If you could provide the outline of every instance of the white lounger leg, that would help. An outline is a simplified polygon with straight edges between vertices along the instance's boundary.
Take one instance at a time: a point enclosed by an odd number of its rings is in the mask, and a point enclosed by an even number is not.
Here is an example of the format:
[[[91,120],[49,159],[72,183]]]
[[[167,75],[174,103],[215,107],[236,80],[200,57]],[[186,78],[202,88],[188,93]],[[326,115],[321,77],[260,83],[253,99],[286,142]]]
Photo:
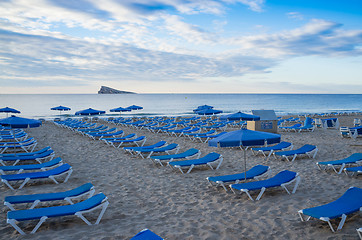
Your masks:
[[[99,224],[99,223],[105,212],[109,204],[107,198],[105,198],[103,203],[94,208],[88,210],[75,213],[76,216],[80,217],[83,221],[89,225],[92,225],[92,223],[87,220],[83,215],[83,214],[94,211],[95,210],[99,208],[103,208],[102,209],[95,223],[95,224]]]

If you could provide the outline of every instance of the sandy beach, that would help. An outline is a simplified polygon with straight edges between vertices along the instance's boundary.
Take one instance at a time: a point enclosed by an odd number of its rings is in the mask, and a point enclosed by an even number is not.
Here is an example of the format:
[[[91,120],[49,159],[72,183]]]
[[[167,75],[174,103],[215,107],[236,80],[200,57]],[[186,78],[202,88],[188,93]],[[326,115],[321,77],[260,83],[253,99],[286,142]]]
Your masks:
[[[358,239],[356,228],[362,227],[361,212],[349,216],[342,230],[336,233],[332,233],[327,223],[317,220],[302,223],[297,213],[298,210],[323,204],[333,201],[339,197],[351,186],[362,187],[361,176],[348,177],[344,174],[338,175],[331,171],[319,171],[315,162],[343,159],[354,153],[362,152],[362,139],[341,138],[339,130],[318,128],[313,132],[280,132],[283,141],[292,142],[295,150],[305,144],[316,145],[319,150],[315,160],[305,157],[296,159],[294,163],[272,158],[266,161],[260,156],[253,156],[251,152],[247,151],[247,168],[260,164],[271,166],[272,176],[285,169],[297,172],[301,175],[301,182],[295,194],[288,195],[282,188],[267,189],[260,201],[251,201],[246,195],[234,194],[209,185],[205,177],[243,172],[242,150],[235,148],[210,148],[206,143],[194,142],[183,137],[172,137],[165,134],[155,134],[145,130],[138,130],[133,128],[116,126],[126,132],[147,137],[146,146],[161,140],[181,145],[180,152],[192,148],[200,149],[203,156],[213,151],[222,154],[224,160],[219,170],[214,171],[205,167],[197,167],[189,174],[183,175],[178,171],[155,165],[150,160],[131,155],[107,145],[58,126],[48,120],[42,127],[25,130],[38,141],[37,150],[50,145],[57,155],[73,167],[73,172],[68,182],[57,185],[50,181],[30,182],[24,189],[13,191],[2,184],[0,194],[2,202],[5,196],[49,192],[65,191],[89,182],[95,186],[96,192],[103,192],[108,198],[110,204],[99,225],[88,226],[80,219],[74,216],[49,219],[41,226],[36,234],[22,236],[6,222],[6,214],[8,210],[4,205],[1,210],[0,232],[3,239],[129,239],[146,227],[166,239],[182,240],[205,239],[228,239]],[[338,116],[341,126],[353,127],[353,119],[360,116]],[[27,231],[31,230],[37,223],[29,221],[20,223],[21,227]],[[96,221],[97,213],[89,215],[92,221]],[[100,122],[114,128],[114,124]]]

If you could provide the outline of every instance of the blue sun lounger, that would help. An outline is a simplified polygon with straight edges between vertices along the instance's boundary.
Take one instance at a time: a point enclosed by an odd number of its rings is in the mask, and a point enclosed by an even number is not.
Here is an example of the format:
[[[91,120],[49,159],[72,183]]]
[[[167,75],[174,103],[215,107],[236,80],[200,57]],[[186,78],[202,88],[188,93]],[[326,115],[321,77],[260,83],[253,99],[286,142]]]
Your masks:
[[[154,144],[146,146],[138,147],[124,147],[123,149],[127,152],[133,155],[136,152],[140,150],[147,149],[158,148],[163,146],[168,142],[161,140],[163,141],[160,141]]]
[[[129,134],[123,137],[106,138],[102,138],[99,140],[101,140],[106,143],[106,144],[111,145],[111,142],[117,140],[125,140],[130,139],[136,137],[137,137],[136,133],[132,133],[130,134]]]
[[[40,170],[45,171],[48,169],[53,168],[62,164],[63,164],[62,160],[58,156],[58,158],[51,160],[50,161],[38,164],[17,165],[5,166],[0,166],[0,174],[5,176],[6,172],[13,171],[17,171],[16,175],[24,171],[25,170]]]
[[[17,154],[12,153],[0,154],[0,159],[4,157],[9,157],[26,156],[31,156],[35,154],[39,154],[46,151],[51,150],[51,147],[49,146],[47,147],[46,147],[40,150],[28,153],[27,152],[25,153],[15,153]]]
[[[362,227],[357,229],[356,229],[359,236],[361,240],[362,240]]]
[[[183,158],[188,159],[192,157],[196,157],[197,158],[199,157],[201,153],[198,149],[192,148],[185,151],[186,152],[176,154],[168,155],[151,156],[150,159],[154,162],[158,163],[162,166],[164,166],[162,163],[162,161],[166,161],[171,162],[174,160],[183,159]]]
[[[72,205],[57,206],[51,207],[33,209],[10,211],[7,214],[7,222],[15,228],[20,234],[25,235],[25,233],[16,223],[29,220],[40,220],[31,232],[32,234],[36,232],[43,222],[48,218],[65,216],[74,215],[80,218],[89,225],[93,225],[83,215],[83,214],[94,211],[95,209],[102,208],[102,209],[95,223],[98,225],[109,203],[107,197],[103,193],[99,193],[81,202],[76,203]]]
[[[254,201],[249,192],[249,191],[260,190],[260,192],[255,200],[259,200],[260,199],[267,188],[280,187],[284,188],[287,192],[289,195],[290,193],[286,186],[295,182],[295,185],[293,189],[292,193],[295,193],[300,181],[300,177],[298,173],[286,170],[279,172],[278,174],[271,178],[264,180],[257,181],[253,182],[233,184],[229,186],[231,189],[235,194],[237,190],[242,192],[241,193],[245,192],[252,201]]]
[[[129,240],[163,240],[163,238],[162,238],[148,229],[145,229],[143,230],[138,233],[133,237]]]
[[[263,147],[257,147],[251,148],[253,154],[257,155],[258,153],[262,153],[265,158],[265,160],[268,160],[271,155],[276,151],[283,151],[287,149],[291,150],[293,147],[293,145],[291,143],[287,142],[281,142],[278,144],[273,146]],[[269,154],[267,155],[264,153],[269,152]]]
[[[132,139],[118,140],[114,140],[110,141],[110,145],[111,145],[116,148],[120,148],[123,144],[134,144],[139,147],[144,145],[145,141],[146,141],[146,137],[144,136],[139,136],[139,137]]]
[[[213,162],[217,161],[219,162],[215,170],[219,169],[220,166],[223,160],[222,155],[218,153],[212,152],[203,157],[196,159],[195,159],[180,161],[168,162],[170,163],[166,164],[172,168],[175,168],[180,170],[183,175],[184,173],[185,172],[181,169],[186,167],[188,167],[188,172],[187,170],[186,174],[191,172],[192,169],[196,166],[202,165],[206,165],[210,167],[212,169],[214,169],[211,164]]]
[[[222,186],[223,187],[226,192],[228,190],[225,186],[226,183],[234,183],[236,184],[243,180],[258,179],[262,177],[269,172],[270,168],[269,166],[259,165],[257,165],[245,172],[241,173],[219,176],[211,177],[207,177],[208,182],[212,185],[215,184],[218,186]]]
[[[348,215],[362,210],[362,189],[355,187],[351,187],[339,198],[336,200],[327,204],[311,208],[304,209],[297,211],[302,221],[308,221],[312,217],[324,221],[328,222],[330,228],[334,233],[335,231],[330,221],[330,220],[338,218],[342,218],[336,230],[340,230],[343,226]],[[307,219],[304,219],[304,215],[308,216]]]
[[[70,204],[74,204],[73,199],[81,198],[87,194],[89,199],[95,192],[94,186],[90,183],[87,183],[74,189],[62,192],[48,193],[36,194],[26,195],[6,196],[4,202],[5,207],[6,205],[11,210],[15,211],[14,205],[19,204],[24,204],[33,203],[29,209],[33,209],[41,202],[46,202],[62,200],[66,201]]]
[[[348,173],[351,173],[351,175],[358,174],[362,174],[362,166],[356,166],[358,167],[353,167],[345,168],[344,171],[348,176]]]
[[[220,132],[220,133],[212,135],[201,135],[195,136],[195,139],[199,139],[202,143],[206,143],[207,142],[211,139],[218,137],[228,132]]]
[[[26,140],[25,141],[14,144],[7,144],[9,143],[0,146],[0,153],[2,154],[8,150],[17,150],[21,149],[25,151],[26,152],[32,152],[36,146],[37,145],[37,141],[33,138],[30,138]]]
[[[68,164],[64,164],[60,166],[50,170],[44,171],[25,173],[6,175],[0,175],[1,181],[5,184],[11,189],[14,190],[14,187],[9,183],[12,182],[23,181],[23,183],[17,188],[19,189],[23,188],[25,184],[31,180],[43,179],[48,178],[52,180],[57,184],[58,184],[58,182],[55,178],[63,175],[67,175],[64,181],[62,182],[67,182],[72,172],[72,167]]]
[[[38,163],[42,163],[43,160],[47,159],[52,160],[55,154],[53,150],[51,149],[47,150],[38,154],[30,155],[19,155],[10,157],[6,157],[0,158],[0,164],[4,166],[8,165],[4,163],[12,163],[13,166],[17,165],[19,162],[30,161],[37,161]]]
[[[357,164],[362,163],[362,153],[355,153],[350,156],[346,158],[339,160],[323,162],[318,162],[316,163],[319,169],[321,170],[325,170],[329,167],[330,167],[338,174],[342,173],[343,169],[348,165],[353,165]]]
[[[124,131],[122,130],[117,131],[112,133],[99,134],[94,137],[99,137],[100,139],[108,137],[114,138],[118,136],[119,137],[123,137],[124,133]]]
[[[316,155],[318,151],[318,149],[316,146],[307,144],[298,149],[293,150],[285,151],[274,152],[274,157],[279,156],[286,159],[288,161],[289,161],[293,162],[296,158],[297,156],[302,155],[306,155],[310,158],[315,158]],[[289,158],[292,157],[292,159]]]
[[[170,154],[171,151],[175,151],[175,154],[177,154],[179,149],[179,145],[175,143],[171,143],[171,144],[164,146],[165,147],[155,148],[139,149],[136,151],[135,152],[143,158],[145,158],[143,154],[148,154],[146,158],[150,158],[153,153],[163,153]]]

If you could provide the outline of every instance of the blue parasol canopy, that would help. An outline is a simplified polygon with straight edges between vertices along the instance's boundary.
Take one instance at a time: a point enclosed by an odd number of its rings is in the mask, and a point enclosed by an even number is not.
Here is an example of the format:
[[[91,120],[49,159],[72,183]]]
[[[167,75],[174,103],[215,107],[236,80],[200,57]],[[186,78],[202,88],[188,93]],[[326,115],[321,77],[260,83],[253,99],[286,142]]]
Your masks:
[[[128,112],[126,111],[130,112],[131,110],[132,109],[119,107],[117,108],[111,109],[110,112]]]
[[[209,141],[208,144],[213,147],[242,147],[264,145],[266,141],[269,144],[279,143],[282,137],[278,134],[263,132],[244,129],[234,131],[229,132]]]
[[[98,115],[106,113],[104,112],[106,111],[91,109],[93,108],[89,108],[84,110],[78,111],[74,114],[77,115]]]
[[[247,114],[240,112],[236,112],[238,113],[235,113],[223,116],[220,117],[220,120],[228,120],[232,121],[235,120],[235,121],[239,120],[252,121],[260,120],[260,117],[255,115]]]
[[[139,110],[143,109],[143,107],[135,105],[130,105],[132,106],[127,107],[127,109],[135,110]]]
[[[222,113],[224,111],[208,108],[210,109],[205,109],[194,112],[199,115],[213,115]]]
[[[61,106],[54,107],[50,109],[52,110],[63,111],[67,111],[71,110],[71,108],[63,106],[59,105]]]
[[[192,111],[196,113],[197,112],[201,110],[210,109],[215,108],[212,106],[206,105],[203,105],[199,106],[195,109]]]
[[[6,107],[5,108],[1,108],[0,111],[1,112],[7,113],[7,117],[8,117],[8,113],[19,113],[21,112],[17,110],[12,108]]]
[[[163,238],[162,238],[148,229],[145,229],[143,230],[130,239],[131,240],[163,240]]]
[[[38,120],[25,118],[13,116],[10,117],[2,119],[0,119],[0,125],[5,126],[7,126],[13,128],[31,128],[38,127],[42,125],[42,122]]]

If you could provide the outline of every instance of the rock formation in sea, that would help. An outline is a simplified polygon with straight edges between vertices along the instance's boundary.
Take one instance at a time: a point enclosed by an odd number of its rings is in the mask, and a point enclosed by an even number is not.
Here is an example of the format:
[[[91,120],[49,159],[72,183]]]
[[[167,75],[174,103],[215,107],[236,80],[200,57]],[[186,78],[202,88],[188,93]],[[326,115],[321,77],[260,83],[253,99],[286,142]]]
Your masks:
[[[104,86],[101,86],[101,88],[98,92],[98,94],[136,94],[135,92],[123,91],[119,90]]]

